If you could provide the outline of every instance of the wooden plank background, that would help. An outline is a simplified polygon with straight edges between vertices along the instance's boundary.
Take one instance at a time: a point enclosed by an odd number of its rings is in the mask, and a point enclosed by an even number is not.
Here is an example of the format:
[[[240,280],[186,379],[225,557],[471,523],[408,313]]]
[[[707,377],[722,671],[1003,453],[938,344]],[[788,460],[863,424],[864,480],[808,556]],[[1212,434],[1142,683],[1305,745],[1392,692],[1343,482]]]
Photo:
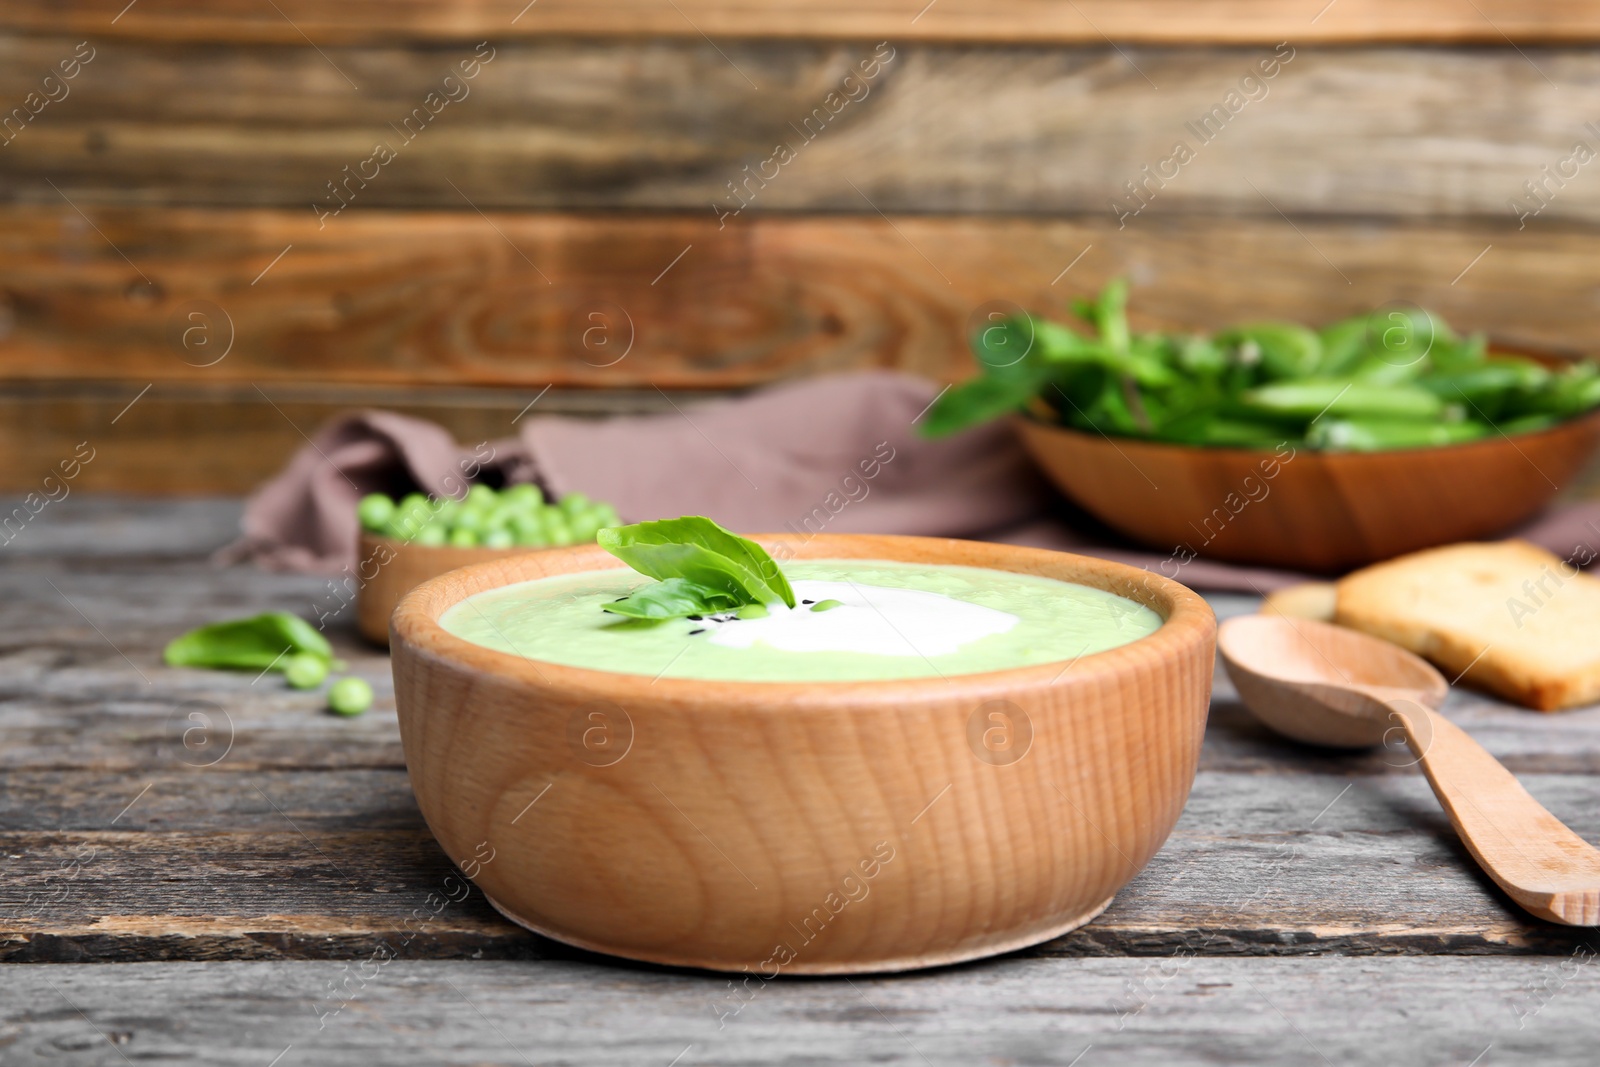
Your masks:
[[[659,407],[663,390],[700,395],[829,371],[885,366],[950,380],[970,371],[961,333],[977,306],[998,298],[1052,312],[1119,273],[1133,278],[1136,326],[1188,330],[1277,315],[1315,322],[1391,301],[1416,301],[1505,345],[1571,355],[1600,349],[1599,179],[1570,161],[1578,141],[1600,150],[1589,86],[1600,80],[1600,13],[1580,2],[1428,4],[1039,0],[770,4],[744,0],[338,4],[140,0],[136,5],[28,0],[0,11],[0,121],[19,106],[39,113],[0,128],[0,405],[0,486],[24,488],[138,395],[85,487],[239,493],[268,473],[328,414],[370,402],[436,418],[463,436],[500,428],[545,385],[555,389],[541,409],[602,413]],[[493,56],[412,141],[396,130],[465,58]],[[887,59],[859,98],[816,113],[853,68],[875,54]],[[349,179],[380,141],[399,148],[370,181]],[[769,181],[748,178],[770,158],[779,141],[797,148]],[[1238,109],[1208,141],[1194,125],[1220,105]],[[65,58],[90,54],[70,81],[43,81]],[[1192,163],[1165,165],[1180,140],[1195,150]],[[1233,91],[1275,55],[1276,74]],[[829,119],[809,140],[799,130],[814,113]],[[1128,197],[1128,182],[1144,182],[1146,206]]]
[[[74,32],[170,40],[254,40],[292,44],[397,39],[431,40],[555,34],[820,38],[1079,42],[1126,41],[1185,42],[1191,41],[1274,42],[1287,38],[1332,42],[1379,40],[1467,42],[1586,40],[1600,36],[1600,14],[1587,0],[1476,0],[1468,5],[1447,0],[1177,0],[814,0],[778,4],[767,0],[677,0],[669,6],[648,0],[481,0],[468,4],[443,4],[430,0],[278,0],[267,6],[248,0],[88,0],[14,0],[0,18],[0,28],[44,33],[69,26]]]

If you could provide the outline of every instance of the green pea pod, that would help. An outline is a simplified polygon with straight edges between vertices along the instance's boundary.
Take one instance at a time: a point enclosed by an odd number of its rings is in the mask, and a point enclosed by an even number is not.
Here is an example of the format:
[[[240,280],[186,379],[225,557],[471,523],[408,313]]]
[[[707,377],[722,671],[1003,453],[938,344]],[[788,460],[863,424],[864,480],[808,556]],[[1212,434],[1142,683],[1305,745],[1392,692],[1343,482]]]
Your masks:
[[[1094,325],[1104,347],[1114,353],[1121,354],[1127,350],[1130,340],[1130,333],[1126,317],[1126,303],[1128,288],[1126,278],[1111,279],[1093,303],[1080,300],[1074,302],[1074,309],[1080,317]]]
[[[1186,437],[1182,439],[1185,443],[1215,447],[1272,449],[1287,441],[1292,442],[1299,438],[1298,432],[1287,433],[1273,423],[1219,416],[1208,416]]]
[[[1433,368],[1443,371],[1455,371],[1464,370],[1484,362],[1487,357],[1487,340],[1484,334],[1478,333],[1463,339],[1453,339],[1442,336],[1438,338],[1429,354],[1429,362]]]
[[[1218,336],[1217,343],[1242,349],[1245,345],[1254,345],[1259,355],[1263,377],[1270,381],[1307,378],[1317,372],[1323,360],[1322,341],[1315,332],[1297,324],[1268,322],[1237,327]]]
[[[1333,451],[1368,452],[1434,447],[1479,439],[1492,431],[1482,423],[1467,421],[1449,423],[1375,419],[1334,419],[1319,420],[1306,434],[1306,444],[1315,450]]]
[[[1551,374],[1539,365],[1520,360],[1495,360],[1453,370],[1434,371],[1418,379],[1416,384],[1433,392],[1446,401],[1461,404],[1479,418],[1491,420],[1528,413],[1530,408],[1538,406],[1534,394],[1541,392],[1550,381]]]
[[[1525,397],[1520,397],[1509,406],[1509,414],[1518,415],[1548,414],[1565,418],[1575,416],[1600,405],[1600,368],[1588,362],[1577,364],[1551,376],[1543,388]]]
[[[1512,435],[1542,431],[1558,424],[1562,421],[1558,416],[1550,415],[1528,415],[1499,423],[1496,428],[1503,434]]]
[[[263,670],[298,653],[310,654],[331,662],[333,654],[331,646],[324,636],[303,619],[287,612],[271,612],[256,616],[198,627],[171,641],[164,650],[164,661],[172,666]]]
[[[1313,419],[1321,415],[1397,419],[1434,419],[1443,413],[1446,404],[1441,398],[1428,390],[1410,386],[1383,387],[1355,381],[1320,380],[1267,385],[1246,391],[1240,395],[1240,402],[1247,408],[1269,413]]]
[[[1433,392],[1448,400],[1468,400],[1474,402],[1496,398],[1502,394],[1517,390],[1528,391],[1543,387],[1550,380],[1550,373],[1536,364],[1519,360],[1493,360],[1469,367],[1446,371],[1434,371],[1418,379],[1416,384]]]
[[[1368,316],[1363,315],[1340,321],[1324,328],[1319,335],[1323,356],[1316,373],[1322,376],[1338,376],[1348,374],[1367,354],[1367,334]]]
[[[1221,347],[1207,337],[1184,337],[1178,344],[1174,362],[1180,370],[1189,374],[1210,377],[1220,376],[1227,369],[1229,362]]]

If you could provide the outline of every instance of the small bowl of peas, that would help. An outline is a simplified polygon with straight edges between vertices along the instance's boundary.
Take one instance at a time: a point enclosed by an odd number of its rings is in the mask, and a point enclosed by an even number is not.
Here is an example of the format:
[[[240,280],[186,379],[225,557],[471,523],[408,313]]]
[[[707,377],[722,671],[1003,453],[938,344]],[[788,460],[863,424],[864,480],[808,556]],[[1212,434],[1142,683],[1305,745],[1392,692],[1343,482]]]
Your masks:
[[[356,578],[357,626],[363,636],[376,644],[387,645],[389,618],[400,598],[422,582],[464,566],[541,549],[594,542],[600,529],[621,524],[618,514],[611,504],[593,501],[578,491],[549,502],[538,486],[523,483],[499,490],[476,483],[460,499],[411,493],[397,499],[378,492],[363,497],[356,508],[361,530]]]

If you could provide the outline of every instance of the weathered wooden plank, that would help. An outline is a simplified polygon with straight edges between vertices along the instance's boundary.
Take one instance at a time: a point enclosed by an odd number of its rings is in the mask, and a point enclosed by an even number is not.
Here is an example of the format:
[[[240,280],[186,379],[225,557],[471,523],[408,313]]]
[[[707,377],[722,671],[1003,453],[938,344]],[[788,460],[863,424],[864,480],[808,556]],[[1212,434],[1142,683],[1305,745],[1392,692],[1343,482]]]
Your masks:
[[[1121,273],[1135,280],[1134,321],[1138,328],[1198,329],[1276,315],[1315,323],[1397,299],[1417,300],[1464,330],[1483,329],[1506,345],[1580,352],[1600,346],[1600,325],[1588,297],[1600,275],[1587,232],[1481,226],[1138,220],[1120,231],[1114,222],[956,217],[755,219],[720,230],[712,218],[377,212],[348,216],[320,231],[310,213],[94,210],[94,227],[66,208],[0,210],[0,281],[10,329],[0,371],[8,380],[115,379],[133,383],[243,384],[268,392],[285,383],[486,384],[540,389],[549,384],[598,387],[723,388],[852,367],[892,366],[937,377],[969,373],[962,337],[967,319],[986,301],[1003,298],[1057,313],[1066,299]],[[634,341],[621,360],[582,324],[594,321],[611,345]],[[182,340],[190,314],[198,332]]]
[[[1075,213],[1110,218],[1140,207],[1125,183],[1145,183],[1139,224],[1174,214],[1296,215],[1517,220],[1513,197],[1539,228],[1560,220],[1600,221],[1600,183],[1586,180],[1574,143],[1600,148],[1583,87],[1600,77],[1600,56],[1588,49],[1448,50],[1405,48],[1309,49],[1301,41],[1253,48],[1063,48],[736,41],[714,46],[698,37],[685,41],[536,41],[498,44],[472,80],[443,81],[475,48],[373,46],[324,50],[270,46],[106,44],[33,120],[5,127],[0,166],[11,199],[77,205],[280,206],[337,226],[369,208],[682,210],[711,219],[751,202],[744,218],[757,211]],[[0,115],[39,89],[41,78],[78,47],[74,37],[0,39]],[[845,79],[867,62],[874,77]],[[1173,160],[1180,141],[1195,158]],[[1545,183],[1538,200],[1523,185]],[[341,69],[363,86],[352,92]]]
[[[806,981],[752,979],[744,990],[722,977],[585,962],[376,962],[365,970],[328,963],[178,964],[0,969],[4,1035],[17,1055],[77,1063],[191,1059],[253,1067],[282,1055],[284,1062],[419,1064],[454,1063],[669,1064],[766,1064],[875,1063],[923,1066],[992,1063],[1043,1065],[1347,1065],[1521,1063],[1574,1067],[1593,1063],[1594,976],[1591,953],[1568,961],[1424,959],[1385,960],[1007,960],[910,976]]]
[[[594,416],[670,412],[672,402],[683,404],[716,394],[692,392],[669,399],[655,389],[573,390],[534,386],[492,389],[425,386],[296,385],[292,383],[253,385],[131,382],[15,382],[0,384],[0,450],[9,460],[0,471],[0,490],[39,491],[42,479],[86,443],[96,454],[72,483],[73,492],[200,494],[247,492],[277,472],[321,424],[352,410],[379,408],[435,421],[468,445],[513,436],[528,404],[538,402],[529,414],[552,413]],[[19,538],[5,547],[10,552],[28,552],[29,538]]]
[[[1484,42],[1593,39],[1600,36],[1600,17],[1582,0],[1482,0],[1467,7],[1439,0],[1398,5],[1377,0],[1348,0],[1335,4],[1265,0],[946,0],[930,6],[919,0],[812,0],[775,4],[761,0],[681,0],[666,6],[643,0],[539,0],[481,0],[470,5],[443,6],[420,0],[365,0],[329,5],[310,0],[277,0],[269,11],[246,0],[144,0],[119,16],[117,0],[26,0],[7,5],[0,27],[38,32],[71,31],[119,38],[199,41],[238,40],[293,44],[408,39],[426,42],[559,34],[635,36],[811,37],[1096,42],[1104,40],[1171,42],[1207,41],[1271,43],[1286,38],[1335,42],[1381,40]]]
[[[453,870],[423,826],[400,770],[253,772],[222,763],[210,771],[131,773],[110,780],[81,772],[9,772],[6,803],[0,810],[0,852],[8,857],[0,901],[0,959],[31,960],[360,956],[401,933],[406,919]],[[1517,910],[1472,864],[1419,776],[1245,775],[1203,772],[1172,839],[1101,919],[1029,952],[1038,955],[1162,955],[1182,948],[1207,955],[1566,953],[1586,933],[1533,920]],[[449,886],[453,904],[429,918],[430,941],[413,954],[520,957],[560,951],[501,920],[458,879]],[[1592,776],[1529,776],[1529,789],[1582,835],[1600,837],[1600,786]]]
[[[227,760],[230,768],[360,767],[393,768],[401,766],[386,656],[356,639],[325,579],[208,565],[204,556],[232,538],[240,508],[236,499],[176,501],[76,493],[47,507],[0,555],[0,710],[0,766],[19,769],[79,768],[121,772],[173,771],[203,761],[182,747],[188,701],[225,710],[235,738]],[[273,609],[291,610],[309,618],[328,611],[338,653],[374,684],[378,700],[373,712],[351,721],[320,714],[318,696],[285,689],[275,676],[256,682],[249,674],[167,669],[160,664],[160,649],[171,636],[219,617]],[[1556,774],[1600,773],[1600,707],[1541,716],[1459,689],[1446,707],[1453,717],[1517,772]],[[1224,672],[1219,672],[1202,768],[1229,773],[1309,773],[1364,776],[1414,773],[1393,766],[1408,761],[1383,752],[1344,754],[1294,745],[1269,734],[1240,709]],[[1246,598],[1213,597],[1220,614],[1249,609]]]

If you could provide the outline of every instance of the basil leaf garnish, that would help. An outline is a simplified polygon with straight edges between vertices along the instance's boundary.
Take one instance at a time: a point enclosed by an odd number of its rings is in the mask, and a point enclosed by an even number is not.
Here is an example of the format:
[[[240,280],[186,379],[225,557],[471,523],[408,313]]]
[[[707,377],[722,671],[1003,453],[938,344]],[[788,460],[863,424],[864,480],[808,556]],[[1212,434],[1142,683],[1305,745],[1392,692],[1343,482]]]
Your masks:
[[[648,586],[620,602],[606,605],[606,610],[642,618],[667,618],[780,601],[790,608],[795,604],[794,592],[776,562],[756,543],[734,534],[701,515],[602,529],[596,537],[600,546],[642,574],[674,585],[664,591]],[[678,610],[693,603],[692,610]],[[618,610],[630,604],[634,610]]]
[[[683,578],[669,578],[640,588],[628,596],[604,606],[604,610],[637,619],[655,620],[712,614],[737,608],[733,598],[719,591]]]

